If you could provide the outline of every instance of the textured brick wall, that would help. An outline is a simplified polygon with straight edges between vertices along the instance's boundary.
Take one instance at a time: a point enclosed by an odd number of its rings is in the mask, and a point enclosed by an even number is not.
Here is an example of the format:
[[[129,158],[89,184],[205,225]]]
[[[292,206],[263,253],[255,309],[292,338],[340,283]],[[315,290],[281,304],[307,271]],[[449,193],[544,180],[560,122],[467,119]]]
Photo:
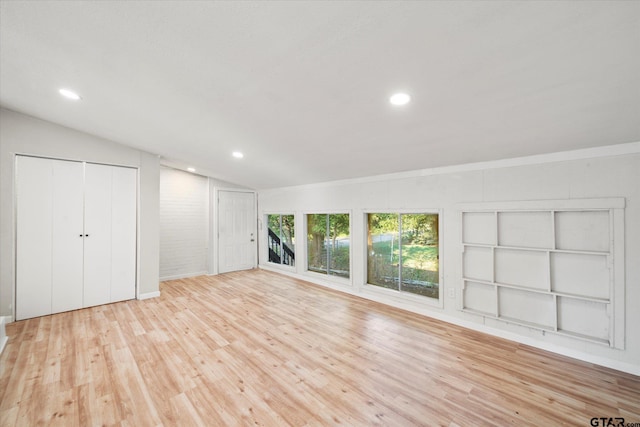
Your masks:
[[[160,279],[164,280],[172,278],[183,277],[205,273],[207,269],[209,191],[207,178],[170,168],[162,168],[160,172]]]

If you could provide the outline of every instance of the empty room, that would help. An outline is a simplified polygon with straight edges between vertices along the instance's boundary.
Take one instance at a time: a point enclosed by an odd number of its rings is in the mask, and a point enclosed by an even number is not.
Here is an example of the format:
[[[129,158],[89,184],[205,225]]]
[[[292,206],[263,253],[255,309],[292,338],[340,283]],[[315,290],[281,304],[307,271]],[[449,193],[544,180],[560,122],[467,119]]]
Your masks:
[[[109,426],[609,426],[640,427],[640,15],[639,1],[0,1],[0,426]]]

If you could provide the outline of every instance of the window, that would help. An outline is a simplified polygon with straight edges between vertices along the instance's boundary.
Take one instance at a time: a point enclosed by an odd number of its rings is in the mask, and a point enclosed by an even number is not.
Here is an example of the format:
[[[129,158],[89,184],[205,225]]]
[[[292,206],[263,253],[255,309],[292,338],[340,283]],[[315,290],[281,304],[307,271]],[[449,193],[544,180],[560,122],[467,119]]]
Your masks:
[[[369,284],[437,299],[439,298],[439,215],[434,213],[401,214],[397,213],[368,213],[368,236],[367,276]]]
[[[268,232],[269,262],[285,265],[295,266],[295,240],[294,215],[271,214],[267,216]]]
[[[307,219],[308,267],[308,270],[329,275],[349,278],[350,274],[350,262],[349,255],[350,251],[349,230],[349,214],[308,214]]]

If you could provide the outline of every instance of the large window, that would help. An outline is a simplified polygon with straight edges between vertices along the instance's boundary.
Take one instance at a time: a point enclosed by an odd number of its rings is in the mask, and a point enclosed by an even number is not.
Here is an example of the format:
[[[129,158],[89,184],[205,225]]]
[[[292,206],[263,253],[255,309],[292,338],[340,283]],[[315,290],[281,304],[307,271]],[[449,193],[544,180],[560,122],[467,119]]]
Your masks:
[[[285,265],[295,266],[295,240],[294,215],[270,214],[267,216],[268,230],[268,238],[269,262]]]
[[[373,285],[434,298],[439,298],[439,221],[438,214],[432,213],[414,213],[410,214],[388,213],[368,213],[368,244],[367,273],[368,283]]]
[[[308,214],[307,219],[308,267],[308,270],[329,275],[338,276],[348,278],[350,275],[350,265],[349,254],[350,250],[349,231],[349,214]]]

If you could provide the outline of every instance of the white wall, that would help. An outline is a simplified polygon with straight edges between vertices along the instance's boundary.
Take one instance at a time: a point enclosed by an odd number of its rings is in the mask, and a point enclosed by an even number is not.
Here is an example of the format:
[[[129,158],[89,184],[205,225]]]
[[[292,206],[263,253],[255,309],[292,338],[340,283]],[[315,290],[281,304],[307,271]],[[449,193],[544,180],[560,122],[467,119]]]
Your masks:
[[[138,243],[139,251],[139,258],[138,262],[139,274],[138,297],[142,299],[149,297],[159,296],[159,174],[160,166],[158,156],[144,152],[140,152],[139,189],[139,239]]]
[[[635,326],[640,324],[640,262],[640,173],[640,142],[616,146],[484,164],[428,170],[315,185],[259,191],[259,218],[264,222],[265,213],[296,213],[296,236],[303,238],[304,213],[349,210],[352,216],[352,267],[351,280],[346,282],[334,281],[316,274],[305,272],[305,243],[297,244],[296,269],[280,268],[269,263],[266,248],[266,226],[261,229],[260,267],[284,272],[327,286],[423,314],[617,369],[640,374],[640,335]],[[543,335],[541,331],[465,313],[457,310],[461,287],[460,222],[457,204],[472,202],[540,200],[622,197],[626,200],[625,258],[626,270],[626,350],[618,350],[603,345],[552,334]],[[443,309],[403,295],[389,296],[366,284],[366,248],[364,216],[366,211],[393,211],[402,209],[443,209],[443,225],[441,229],[443,282],[440,290],[444,297]],[[448,288],[456,288],[455,297],[449,297]]]
[[[139,259],[138,266],[139,275],[138,292],[141,297],[157,294],[159,287],[158,273],[159,247],[158,237],[159,233],[159,159],[155,155],[123,146],[123,145],[5,109],[0,109],[0,315],[13,316],[14,310],[15,273],[14,236],[14,161],[16,153],[64,159],[86,161],[135,167],[139,168],[139,224],[138,235]]]
[[[160,171],[160,280],[166,280],[199,275],[207,273],[207,254],[209,242],[209,196],[208,179],[202,176],[170,168],[162,167]]]

